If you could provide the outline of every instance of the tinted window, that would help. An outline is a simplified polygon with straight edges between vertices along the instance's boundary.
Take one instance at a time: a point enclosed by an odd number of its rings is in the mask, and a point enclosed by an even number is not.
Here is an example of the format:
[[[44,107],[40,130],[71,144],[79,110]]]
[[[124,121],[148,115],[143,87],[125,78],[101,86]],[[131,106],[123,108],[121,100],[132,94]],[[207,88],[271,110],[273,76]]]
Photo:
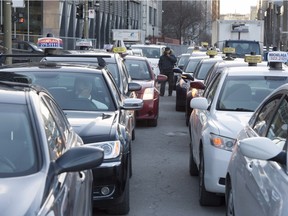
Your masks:
[[[41,115],[44,123],[44,126],[46,137],[47,142],[51,160],[55,161],[58,158],[63,154],[66,148],[64,140],[54,118],[52,114],[46,105],[43,101],[41,101],[40,108]]]
[[[286,97],[285,99],[281,101],[280,105],[277,110],[268,129],[267,137],[271,139],[274,143],[278,145],[283,149],[284,146],[287,138],[288,124],[288,102]]]
[[[268,94],[276,88],[285,83],[288,77],[276,77],[254,76],[227,76],[224,82],[220,93],[218,102],[217,109],[223,110],[238,111],[254,111],[256,108]]]
[[[151,75],[150,75],[148,66],[146,62],[145,61],[137,60],[126,59],[125,62],[125,64],[132,78],[132,80],[151,80]]]
[[[25,72],[25,75],[30,76],[32,80],[32,82],[40,85],[46,88],[53,96],[62,109],[67,110],[99,111],[102,110],[104,111],[109,110],[114,111],[115,107],[113,101],[111,97],[111,93],[105,80],[101,73],[92,73],[88,74],[82,73],[71,73],[48,71],[50,72],[32,72]],[[87,81],[86,84],[78,81]]]
[[[30,174],[37,171],[37,158],[35,144],[33,137],[34,137],[29,114],[26,106],[22,105],[10,104],[1,104],[0,109],[0,138],[0,177],[25,175]]]

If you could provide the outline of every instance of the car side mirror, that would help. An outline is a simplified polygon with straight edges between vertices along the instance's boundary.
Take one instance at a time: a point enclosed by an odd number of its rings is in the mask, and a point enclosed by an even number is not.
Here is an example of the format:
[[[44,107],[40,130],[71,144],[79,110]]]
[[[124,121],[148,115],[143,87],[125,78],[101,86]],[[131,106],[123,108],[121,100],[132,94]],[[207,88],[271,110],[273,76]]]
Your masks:
[[[174,68],[173,67],[173,72],[176,73],[182,74],[183,71],[178,67]]]
[[[166,75],[160,74],[158,75],[157,76],[156,81],[160,83],[163,82],[167,81],[168,77]]]

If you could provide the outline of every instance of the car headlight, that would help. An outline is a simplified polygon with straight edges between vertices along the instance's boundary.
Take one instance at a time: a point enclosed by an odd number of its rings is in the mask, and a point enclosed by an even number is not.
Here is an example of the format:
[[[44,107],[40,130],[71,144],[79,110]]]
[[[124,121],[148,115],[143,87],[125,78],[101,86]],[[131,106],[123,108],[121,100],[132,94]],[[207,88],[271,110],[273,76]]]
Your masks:
[[[154,97],[154,88],[147,88],[144,90],[143,99],[144,100],[152,100]]]
[[[116,158],[120,155],[121,149],[121,143],[118,139],[117,141],[113,141],[101,142],[90,144],[85,144],[87,145],[91,145],[95,147],[97,147],[103,150],[104,152],[104,159],[111,159]]]
[[[232,151],[234,144],[235,146],[236,139],[234,139],[218,135],[214,134],[211,133],[211,140],[210,138],[211,143],[213,146],[224,150],[231,151]]]

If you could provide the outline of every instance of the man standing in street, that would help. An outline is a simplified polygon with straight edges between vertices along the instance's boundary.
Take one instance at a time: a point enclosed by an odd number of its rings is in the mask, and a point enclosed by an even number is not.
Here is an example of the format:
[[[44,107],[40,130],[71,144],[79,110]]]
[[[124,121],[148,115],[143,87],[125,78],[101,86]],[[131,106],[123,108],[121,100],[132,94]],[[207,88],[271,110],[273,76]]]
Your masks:
[[[174,75],[173,71],[174,65],[175,65],[177,60],[175,56],[172,52],[172,50],[168,47],[166,47],[164,53],[160,57],[158,65],[159,66],[160,74],[162,74],[166,75],[168,79],[167,79],[169,86],[169,91],[168,95],[171,96],[173,91]],[[160,96],[164,96],[165,92],[166,81],[161,83],[160,92]]]

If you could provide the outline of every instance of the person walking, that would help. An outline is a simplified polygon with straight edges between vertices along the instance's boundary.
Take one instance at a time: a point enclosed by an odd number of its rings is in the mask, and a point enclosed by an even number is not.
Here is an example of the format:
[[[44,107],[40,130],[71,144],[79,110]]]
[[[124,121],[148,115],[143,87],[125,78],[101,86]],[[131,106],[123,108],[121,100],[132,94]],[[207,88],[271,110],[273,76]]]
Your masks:
[[[171,96],[173,91],[174,76],[173,69],[177,61],[177,59],[170,48],[168,47],[166,47],[163,53],[160,57],[158,65],[159,66],[160,74],[162,74],[166,75],[168,79],[167,79],[169,87],[168,90],[168,95]],[[160,96],[164,96],[165,93],[166,81],[164,82],[162,82],[160,88]]]

